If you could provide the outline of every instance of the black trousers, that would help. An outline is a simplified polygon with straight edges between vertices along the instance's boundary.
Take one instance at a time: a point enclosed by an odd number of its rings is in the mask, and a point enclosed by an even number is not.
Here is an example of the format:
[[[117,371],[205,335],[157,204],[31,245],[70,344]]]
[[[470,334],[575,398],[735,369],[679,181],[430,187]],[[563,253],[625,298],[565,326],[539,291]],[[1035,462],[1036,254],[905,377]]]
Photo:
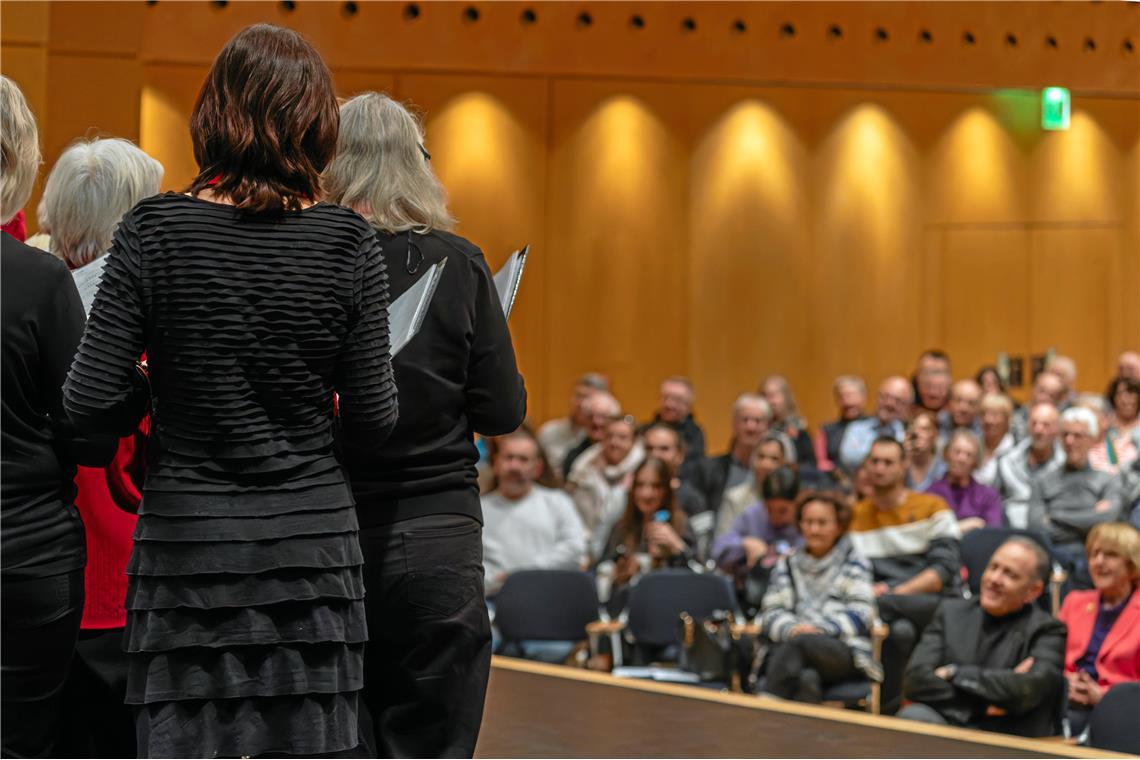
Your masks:
[[[367,725],[362,730],[366,744],[380,757],[472,757],[478,737],[490,668],[491,630],[484,594],[481,525],[474,518],[458,515],[438,515],[403,521],[395,524],[361,529],[360,540],[365,559],[366,603],[369,639],[365,654],[365,686],[362,694],[374,736],[369,738]]]
[[[72,660],[84,605],[84,572],[82,568],[67,573],[24,580],[3,579],[0,588],[0,695],[3,715],[0,731],[0,753],[3,757],[22,758],[46,757],[51,754],[62,728],[61,713],[62,692]]]
[[[856,678],[860,675],[849,648],[837,638],[816,634],[803,634],[777,644],[767,655],[767,679],[765,691],[786,699],[817,704],[821,702],[824,687]]]
[[[128,673],[128,660],[123,648],[124,628],[81,630],[76,647],[76,653],[63,694],[63,713],[67,729],[57,748],[57,755],[63,757],[128,758],[138,756],[133,710],[125,703]]]
[[[924,629],[930,622],[942,599],[940,595],[930,594],[898,595],[888,594],[878,598],[879,616],[890,628],[890,633],[884,642],[882,655],[884,674],[881,696],[883,714],[892,715],[897,711],[901,703],[903,677],[907,663]]]

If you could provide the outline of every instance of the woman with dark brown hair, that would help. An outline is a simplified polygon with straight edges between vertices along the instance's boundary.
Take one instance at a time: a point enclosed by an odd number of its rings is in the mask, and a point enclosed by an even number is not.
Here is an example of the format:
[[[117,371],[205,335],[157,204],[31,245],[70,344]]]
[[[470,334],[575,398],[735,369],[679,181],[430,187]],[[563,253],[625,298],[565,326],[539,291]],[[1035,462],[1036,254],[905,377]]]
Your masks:
[[[694,537],[688,527],[685,515],[676,503],[672,483],[673,473],[665,461],[649,456],[634,470],[625,511],[612,530],[596,572],[600,598],[615,615],[624,608],[630,586],[640,574],[665,567],[685,567],[693,557]]]
[[[129,568],[125,645],[130,663],[127,701],[136,708],[139,756],[198,757],[276,754],[311,756],[352,750],[358,746],[357,706],[366,633],[360,551],[354,504],[334,441],[334,393],[339,394],[339,419],[346,457],[383,443],[396,421],[396,401],[388,350],[387,279],[376,236],[366,222],[348,209],[317,202],[320,174],[335,150],[338,114],[329,71],[314,49],[294,31],[258,24],[236,35],[219,54],[200,93],[190,123],[199,173],[186,194],[169,193],[139,202],[121,221],[64,394],[67,410],[79,426],[121,435],[132,432],[150,401],[153,426],[143,495]],[[150,375],[135,362],[146,351]]]

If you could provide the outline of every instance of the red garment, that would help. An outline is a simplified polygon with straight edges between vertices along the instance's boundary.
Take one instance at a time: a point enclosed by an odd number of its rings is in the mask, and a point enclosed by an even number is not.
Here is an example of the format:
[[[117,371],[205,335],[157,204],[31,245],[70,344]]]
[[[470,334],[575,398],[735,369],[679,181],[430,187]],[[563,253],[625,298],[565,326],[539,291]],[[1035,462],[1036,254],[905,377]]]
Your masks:
[[[1109,631],[1101,647],[1095,662],[1099,685],[1106,690],[1121,682],[1140,681],[1140,593],[1133,592],[1127,605]],[[1092,635],[1100,605],[1100,593],[1095,590],[1072,591],[1066,596],[1058,617],[1068,628],[1065,656],[1065,672],[1074,672],[1076,662],[1086,653]]]
[[[87,565],[85,573],[85,604],[81,629],[104,629],[125,627],[126,622],[125,602],[127,591],[126,570],[132,547],[132,539],[137,519],[136,513],[141,502],[141,487],[143,471],[143,447],[149,427],[149,417],[140,426],[139,433],[121,439],[114,459],[107,468],[78,467],[75,482],[78,490],[76,504],[85,525],[87,553]]]
[[[27,235],[25,216],[24,210],[20,210],[9,222],[3,225],[0,231],[8,233],[21,242],[25,242]]]

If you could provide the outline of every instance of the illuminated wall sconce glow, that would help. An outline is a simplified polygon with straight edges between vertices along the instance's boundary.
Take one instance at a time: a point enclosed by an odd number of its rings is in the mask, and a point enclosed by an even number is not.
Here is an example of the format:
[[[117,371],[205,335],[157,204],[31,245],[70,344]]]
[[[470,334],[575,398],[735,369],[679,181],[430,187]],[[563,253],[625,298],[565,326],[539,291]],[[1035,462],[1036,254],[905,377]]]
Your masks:
[[[1071,97],[1068,89],[1061,87],[1047,87],[1042,92],[1042,110],[1041,125],[1044,130],[1068,130],[1070,125],[1071,103]]]

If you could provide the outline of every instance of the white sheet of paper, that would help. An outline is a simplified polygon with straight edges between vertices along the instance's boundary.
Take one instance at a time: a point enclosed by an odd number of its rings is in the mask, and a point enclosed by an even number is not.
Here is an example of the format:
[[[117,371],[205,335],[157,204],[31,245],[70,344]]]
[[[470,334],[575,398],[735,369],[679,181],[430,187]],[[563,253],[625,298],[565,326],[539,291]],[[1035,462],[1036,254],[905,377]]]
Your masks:
[[[493,278],[503,307],[505,316],[509,319],[518,291],[529,250],[529,244],[512,254]]]
[[[72,271],[74,282],[79,292],[85,313],[89,316],[93,301],[99,286],[108,256],[104,255],[82,267]]]
[[[430,267],[420,279],[399,297],[389,305],[390,355],[394,357],[418,332],[423,322],[445,267],[447,260],[444,259]]]

